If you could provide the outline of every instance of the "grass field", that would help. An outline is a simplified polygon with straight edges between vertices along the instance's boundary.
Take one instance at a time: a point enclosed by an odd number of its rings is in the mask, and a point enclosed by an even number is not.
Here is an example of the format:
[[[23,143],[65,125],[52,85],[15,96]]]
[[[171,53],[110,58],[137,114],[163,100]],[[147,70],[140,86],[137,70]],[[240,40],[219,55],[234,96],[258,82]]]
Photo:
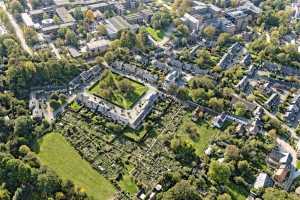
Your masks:
[[[249,192],[246,191],[244,187],[238,185],[232,184],[234,183],[230,183],[225,187],[227,191],[230,195],[232,199],[233,200],[246,200],[247,197]]]
[[[129,79],[108,71],[99,82],[98,82],[89,89],[89,92],[96,95],[101,97],[112,103],[117,105],[122,108],[126,109],[130,109],[141,97],[147,90],[147,87],[146,87],[142,84]],[[128,87],[126,88],[122,87],[126,84]]]
[[[80,110],[81,106],[75,101],[74,101],[70,104],[70,108],[74,111],[76,112]]]
[[[55,133],[49,133],[42,138],[39,142],[39,149],[38,156],[42,162],[44,164],[55,171],[62,179],[67,180],[72,180],[76,186],[83,188],[87,194],[97,200],[110,200],[113,196],[115,192],[115,188],[111,183],[98,173],[91,167],[87,161],[83,160],[77,152],[70,146],[62,135]]]
[[[210,127],[209,124],[204,123],[202,124],[197,124],[191,121],[191,113],[189,113],[184,117],[183,122],[179,128],[177,134],[181,139],[192,145],[195,149],[198,156],[203,156],[205,150],[208,146],[212,138],[219,133],[219,131],[215,129]],[[193,126],[196,129],[199,136],[197,139],[192,139],[189,135],[186,130],[186,127],[188,124]]]
[[[138,188],[135,183],[133,179],[130,175],[126,174],[127,175],[124,175],[122,179],[119,183],[119,184],[122,189],[123,190],[130,193],[132,195],[136,194],[138,192]]]
[[[150,27],[147,27],[146,29],[148,33],[152,36],[152,38],[158,42],[162,40],[164,36],[164,32],[161,30],[156,30]]]
[[[297,160],[296,167],[299,171],[300,169],[300,160]]]

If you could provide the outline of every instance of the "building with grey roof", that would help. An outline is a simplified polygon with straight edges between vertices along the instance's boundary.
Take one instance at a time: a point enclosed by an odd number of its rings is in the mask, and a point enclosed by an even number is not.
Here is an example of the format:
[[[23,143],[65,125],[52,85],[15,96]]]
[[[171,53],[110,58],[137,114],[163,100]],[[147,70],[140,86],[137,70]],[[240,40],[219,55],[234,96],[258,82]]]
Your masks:
[[[133,30],[132,24],[131,26],[123,17],[119,16],[116,16],[105,20],[106,24],[106,28],[108,33],[108,36],[111,38],[115,38],[120,31],[128,29],[131,30]]]
[[[56,9],[56,12],[59,17],[62,21],[64,23],[76,22],[75,21],[75,20],[65,7],[60,7]]]

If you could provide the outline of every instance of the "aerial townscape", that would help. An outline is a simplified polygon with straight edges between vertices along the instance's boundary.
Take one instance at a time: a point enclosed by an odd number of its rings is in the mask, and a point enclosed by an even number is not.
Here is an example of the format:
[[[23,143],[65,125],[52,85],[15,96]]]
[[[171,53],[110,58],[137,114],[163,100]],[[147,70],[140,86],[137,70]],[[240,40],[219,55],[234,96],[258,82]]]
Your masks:
[[[0,0],[0,200],[300,200],[300,0]]]

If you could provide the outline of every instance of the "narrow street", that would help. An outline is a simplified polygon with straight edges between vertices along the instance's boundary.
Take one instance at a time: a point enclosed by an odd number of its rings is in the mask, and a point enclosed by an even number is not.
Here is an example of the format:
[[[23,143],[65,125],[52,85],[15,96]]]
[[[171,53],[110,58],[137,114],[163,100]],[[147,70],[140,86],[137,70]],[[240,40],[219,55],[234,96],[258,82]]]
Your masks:
[[[28,54],[33,55],[33,53],[31,49],[27,44],[25,39],[24,36],[23,32],[20,27],[17,23],[12,15],[8,12],[6,7],[4,3],[2,2],[1,1],[1,6],[8,17],[15,31],[16,36],[17,36],[20,41],[22,47]]]

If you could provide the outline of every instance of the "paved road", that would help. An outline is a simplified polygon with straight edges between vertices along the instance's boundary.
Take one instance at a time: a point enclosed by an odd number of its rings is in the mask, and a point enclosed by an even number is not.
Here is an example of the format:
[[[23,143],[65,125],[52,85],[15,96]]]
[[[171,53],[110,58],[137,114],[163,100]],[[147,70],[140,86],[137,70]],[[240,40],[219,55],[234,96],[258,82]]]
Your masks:
[[[2,7],[4,11],[7,15],[15,31],[16,36],[17,36],[21,43],[22,48],[29,54],[32,55],[33,53],[30,47],[28,46],[24,37],[23,31],[22,30],[15,20],[13,16],[8,12],[4,3],[1,3],[1,7]]]

